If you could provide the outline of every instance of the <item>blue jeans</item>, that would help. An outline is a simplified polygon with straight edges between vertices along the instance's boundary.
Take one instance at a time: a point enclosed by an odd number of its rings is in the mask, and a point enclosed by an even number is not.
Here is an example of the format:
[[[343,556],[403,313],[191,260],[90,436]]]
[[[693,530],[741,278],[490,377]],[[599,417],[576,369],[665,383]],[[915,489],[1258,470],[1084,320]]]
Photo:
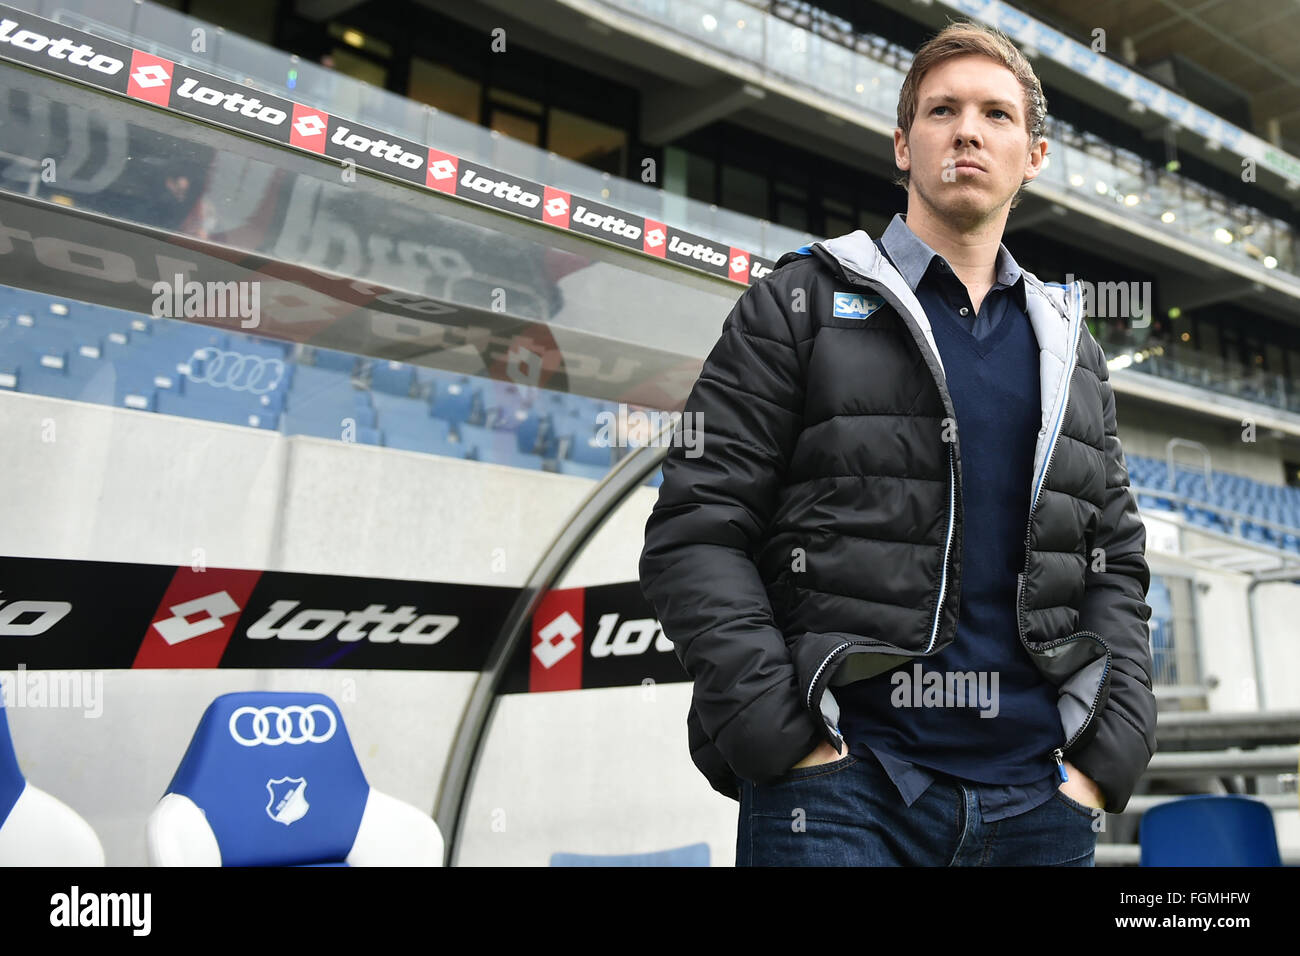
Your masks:
[[[1037,808],[991,823],[983,822],[976,791],[941,773],[909,809],[877,759],[850,754],[836,761],[791,770],[773,783],[760,785],[741,779],[736,866],[1093,866],[1100,812],[1058,791]]]

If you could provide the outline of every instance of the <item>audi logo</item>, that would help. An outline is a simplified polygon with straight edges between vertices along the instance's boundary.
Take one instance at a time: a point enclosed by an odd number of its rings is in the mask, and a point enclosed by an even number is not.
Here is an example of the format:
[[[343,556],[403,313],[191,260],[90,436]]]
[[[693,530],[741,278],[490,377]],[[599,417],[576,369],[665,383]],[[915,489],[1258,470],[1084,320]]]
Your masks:
[[[246,391],[256,395],[263,395],[279,386],[284,377],[286,366],[282,360],[218,349],[212,345],[195,351],[191,358],[188,375],[191,381],[236,391]]]
[[[308,706],[291,705],[283,708],[273,706],[261,708],[246,706],[238,708],[232,713],[229,723],[229,730],[233,739],[242,746],[251,747],[260,745],[277,746],[283,744],[324,743],[333,737],[337,726],[337,719],[329,708],[321,704],[315,704]],[[329,719],[328,731],[318,734],[314,713],[320,713]],[[238,725],[241,717],[251,716],[251,737],[243,736]]]

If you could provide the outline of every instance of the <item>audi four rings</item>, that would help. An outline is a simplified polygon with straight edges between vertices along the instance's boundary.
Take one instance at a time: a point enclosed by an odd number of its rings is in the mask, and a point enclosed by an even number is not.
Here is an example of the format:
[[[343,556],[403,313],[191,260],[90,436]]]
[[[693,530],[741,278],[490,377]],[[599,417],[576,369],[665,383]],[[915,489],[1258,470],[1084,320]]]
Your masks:
[[[273,706],[258,708],[243,706],[233,711],[229,723],[229,728],[232,738],[242,746],[249,747],[261,745],[276,746],[284,744],[322,743],[332,738],[337,726],[337,719],[331,709],[321,704],[313,704],[307,707],[293,705],[282,708]],[[252,716],[252,738],[242,735],[238,726],[241,717],[246,715]],[[314,711],[328,717],[329,723],[328,730],[317,735]],[[298,719],[296,734],[293,719],[296,715]],[[273,716],[275,720],[273,737],[271,722]]]
[[[286,366],[282,360],[220,349],[213,346],[208,346],[193,352],[187,374],[191,381],[236,391],[246,391],[256,395],[266,394],[279,386],[285,374]],[[274,380],[269,384],[264,383],[273,376]],[[197,370],[195,363],[202,360]]]

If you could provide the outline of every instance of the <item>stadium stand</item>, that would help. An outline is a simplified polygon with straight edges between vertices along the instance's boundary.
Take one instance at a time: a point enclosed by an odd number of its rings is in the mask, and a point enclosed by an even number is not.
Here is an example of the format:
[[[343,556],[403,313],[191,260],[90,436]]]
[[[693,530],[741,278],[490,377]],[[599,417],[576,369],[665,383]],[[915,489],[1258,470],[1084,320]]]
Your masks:
[[[601,411],[617,412],[613,402],[418,367],[397,361],[363,360],[349,353],[277,342],[249,334],[220,332],[182,321],[147,316],[0,286],[0,388],[300,435],[317,437],[600,479],[615,462],[611,447],[592,444]],[[662,476],[658,471],[646,484],[657,488]]]

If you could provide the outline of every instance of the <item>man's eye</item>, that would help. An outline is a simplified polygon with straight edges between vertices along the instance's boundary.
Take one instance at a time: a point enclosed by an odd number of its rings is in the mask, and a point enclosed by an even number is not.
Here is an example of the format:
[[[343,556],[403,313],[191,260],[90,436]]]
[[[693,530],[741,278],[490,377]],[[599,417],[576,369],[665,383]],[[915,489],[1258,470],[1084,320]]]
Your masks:
[[[946,106],[938,106],[932,109],[932,113],[936,112],[939,110],[945,110],[950,108]]]
[[[1005,117],[1010,118],[1008,113],[999,109],[997,109],[990,112],[996,113],[1000,113]]]

